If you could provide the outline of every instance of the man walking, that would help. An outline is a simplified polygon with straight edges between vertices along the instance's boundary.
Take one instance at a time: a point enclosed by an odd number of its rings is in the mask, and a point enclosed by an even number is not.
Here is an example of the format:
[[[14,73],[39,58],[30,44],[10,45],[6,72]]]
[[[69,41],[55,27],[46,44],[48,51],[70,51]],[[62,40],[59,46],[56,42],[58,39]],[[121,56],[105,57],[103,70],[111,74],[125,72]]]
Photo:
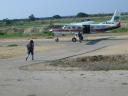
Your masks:
[[[26,62],[28,58],[31,53],[32,59],[33,61],[34,59],[34,41],[32,40],[30,40],[26,47],[27,47],[27,53]]]

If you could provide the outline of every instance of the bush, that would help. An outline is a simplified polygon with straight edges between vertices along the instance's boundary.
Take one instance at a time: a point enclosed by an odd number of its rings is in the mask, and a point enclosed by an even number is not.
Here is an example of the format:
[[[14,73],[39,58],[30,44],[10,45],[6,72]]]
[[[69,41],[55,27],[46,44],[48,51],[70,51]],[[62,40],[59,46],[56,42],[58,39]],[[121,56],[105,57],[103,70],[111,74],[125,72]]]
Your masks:
[[[6,33],[2,32],[0,32],[0,35],[6,35]]]
[[[29,17],[29,20],[34,21],[37,19],[35,17],[32,13]]]
[[[88,17],[89,15],[85,13],[81,12],[77,14],[76,17]]]
[[[59,15],[54,15],[53,18],[56,19],[60,19],[62,17]]]

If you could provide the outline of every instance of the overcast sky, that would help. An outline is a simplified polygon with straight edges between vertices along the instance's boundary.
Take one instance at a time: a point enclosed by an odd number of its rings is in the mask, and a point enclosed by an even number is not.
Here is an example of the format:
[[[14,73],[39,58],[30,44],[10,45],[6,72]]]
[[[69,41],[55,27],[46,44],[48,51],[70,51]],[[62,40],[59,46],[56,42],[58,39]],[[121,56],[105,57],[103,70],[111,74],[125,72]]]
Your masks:
[[[14,19],[27,18],[30,14],[34,14],[36,18],[37,17],[50,17],[54,15],[59,15],[64,16],[71,15],[75,15],[79,12],[84,12],[89,14],[96,13],[104,13],[108,12],[110,13],[114,12],[115,9],[119,9],[122,12],[128,12],[128,0],[0,0],[0,19],[6,19],[4,18]]]

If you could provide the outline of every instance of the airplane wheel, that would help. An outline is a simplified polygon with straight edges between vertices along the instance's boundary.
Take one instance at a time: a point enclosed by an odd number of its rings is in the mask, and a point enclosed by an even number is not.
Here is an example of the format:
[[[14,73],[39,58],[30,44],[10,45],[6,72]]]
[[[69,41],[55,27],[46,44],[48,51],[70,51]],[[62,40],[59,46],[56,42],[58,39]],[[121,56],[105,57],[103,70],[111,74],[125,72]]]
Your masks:
[[[76,42],[77,40],[74,36],[72,39],[72,42]]]
[[[59,42],[59,38],[56,38],[55,41],[58,42]]]

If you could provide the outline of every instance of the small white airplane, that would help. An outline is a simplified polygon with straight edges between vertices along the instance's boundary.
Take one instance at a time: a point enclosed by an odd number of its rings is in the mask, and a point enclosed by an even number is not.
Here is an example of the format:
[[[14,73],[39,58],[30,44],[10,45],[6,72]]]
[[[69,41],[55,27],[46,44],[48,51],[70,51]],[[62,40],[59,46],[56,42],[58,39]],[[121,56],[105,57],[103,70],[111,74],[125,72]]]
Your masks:
[[[111,20],[105,22],[97,23],[93,22],[95,21],[89,21],[76,23],[72,23],[65,25],[61,28],[54,28],[50,30],[50,31],[54,33],[54,34],[57,38],[56,37],[55,41],[59,41],[59,38],[58,37],[63,35],[70,34],[78,34],[76,33],[81,32],[83,34],[87,34],[91,33],[102,32],[118,28],[121,26],[120,21],[120,13],[116,10],[113,15],[111,19]],[[77,41],[76,37],[74,37],[73,36],[72,41],[75,42]]]

